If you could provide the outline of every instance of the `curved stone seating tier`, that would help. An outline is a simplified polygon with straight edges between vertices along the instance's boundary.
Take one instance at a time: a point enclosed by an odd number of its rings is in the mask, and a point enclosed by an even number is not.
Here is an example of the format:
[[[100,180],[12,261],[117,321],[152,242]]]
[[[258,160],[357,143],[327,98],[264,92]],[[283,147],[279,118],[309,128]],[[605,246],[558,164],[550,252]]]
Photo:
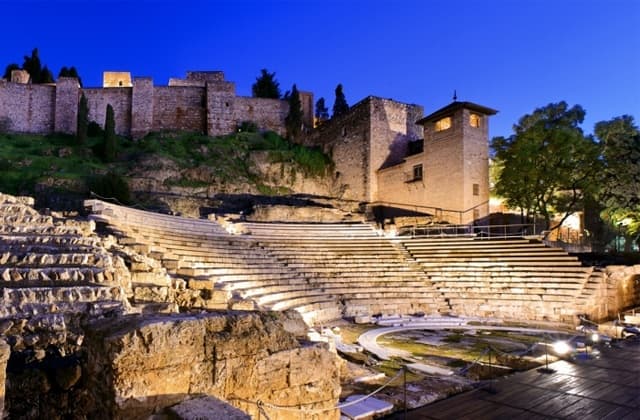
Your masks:
[[[120,236],[120,243],[140,250],[161,261],[171,275],[186,279],[190,287],[232,297],[233,303],[252,302],[265,309],[281,310],[295,308],[308,320],[323,322],[339,316],[449,312],[472,315],[495,314],[500,317],[521,320],[541,320],[566,321],[577,312],[577,302],[588,301],[589,292],[585,288],[593,269],[581,266],[579,261],[562,250],[525,239],[482,239],[471,237],[418,238],[385,238],[369,225],[361,223],[288,223],[242,222],[228,228],[243,235],[231,235],[215,222],[155,214],[94,201],[88,203],[94,210],[93,220],[103,221]]]
[[[494,316],[513,319],[567,321],[577,313],[577,302],[592,271],[591,267],[583,267],[577,258],[558,248],[547,247],[542,243],[525,239],[426,238],[401,239],[402,244],[415,261],[420,264],[434,285],[456,314]]]

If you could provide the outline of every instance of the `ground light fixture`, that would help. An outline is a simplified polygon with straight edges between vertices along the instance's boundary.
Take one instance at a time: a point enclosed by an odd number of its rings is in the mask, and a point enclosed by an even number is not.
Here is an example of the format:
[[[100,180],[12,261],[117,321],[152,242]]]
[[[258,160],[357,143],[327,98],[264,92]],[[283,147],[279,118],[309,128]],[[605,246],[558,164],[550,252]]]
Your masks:
[[[566,354],[572,351],[572,347],[565,341],[557,341],[552,345],[553,349],[556,354],[561,356]],[[597,338],[597,334],[593,334],[596,336]]]

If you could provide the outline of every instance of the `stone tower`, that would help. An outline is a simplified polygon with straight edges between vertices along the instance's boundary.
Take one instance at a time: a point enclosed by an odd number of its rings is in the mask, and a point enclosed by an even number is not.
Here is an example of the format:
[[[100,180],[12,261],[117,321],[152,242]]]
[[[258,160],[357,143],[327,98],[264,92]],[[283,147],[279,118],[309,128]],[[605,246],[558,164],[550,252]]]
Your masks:
[[[419,120],[417,124],[424,126],[424,143],[423,162],[424,168],[421,172],[425,187],[425,197],[430,204],[446,213],[456,212],[458,217],[447,217],[451,223],[469,223],[489,214],[489,191],[488,134],[489,116],[497,114],[496,110],[469,102],[454,102]]]

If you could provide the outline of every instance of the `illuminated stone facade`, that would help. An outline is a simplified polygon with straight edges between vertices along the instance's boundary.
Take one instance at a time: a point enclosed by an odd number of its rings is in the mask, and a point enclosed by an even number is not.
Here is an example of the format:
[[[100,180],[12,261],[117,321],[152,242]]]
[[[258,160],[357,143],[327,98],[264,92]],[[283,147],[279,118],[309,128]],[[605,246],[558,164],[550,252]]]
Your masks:
[[[335,176],[345,185],[344,198],[370,203],[374,205],[430,214],[438,220],[454,223],[468,223],[489,215],[488,136],[488,117],[497,111],[470,102],[454,102],[422,119],[423,107],[380,98],[369,97],[351,108],[348,114],[324,123],[311,135],[310,144],[322,146],[335,160]]]

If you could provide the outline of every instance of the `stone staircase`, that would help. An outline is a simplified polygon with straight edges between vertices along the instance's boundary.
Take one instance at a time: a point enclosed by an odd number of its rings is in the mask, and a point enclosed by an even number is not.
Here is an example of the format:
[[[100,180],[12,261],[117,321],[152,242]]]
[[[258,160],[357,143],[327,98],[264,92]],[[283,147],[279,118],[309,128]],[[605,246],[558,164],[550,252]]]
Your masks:
[[[95,225],[91,223],[41,214],[33,208],[33,199],[0,194],[0,334],[6,336],[13,351],[25,351],[36,359],[45,357],[47,351],[52,347],[71,352],[78,348],[82,340],[82,330],[79,325],[83,320],[125,313],[130,309],[127,300],[129,277],[123,261],[106,250],[101,241],[93,232]]]

